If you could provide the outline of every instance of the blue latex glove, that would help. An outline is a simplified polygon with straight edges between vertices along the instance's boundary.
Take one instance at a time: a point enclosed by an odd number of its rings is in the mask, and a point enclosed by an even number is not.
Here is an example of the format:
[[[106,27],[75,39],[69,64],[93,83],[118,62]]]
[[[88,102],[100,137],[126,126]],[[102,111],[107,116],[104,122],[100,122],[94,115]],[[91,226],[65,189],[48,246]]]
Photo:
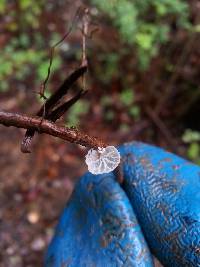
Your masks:
[[[136,142],[123,145],[119,149],[122,160],[122,169],[125,182],[120,186],[112,173],[105,175],[95,176],[89,173],[82,177],[77,185],[70,201],[64,210],[56,230],[55,235],[49,247],[46,257],[45,266],[59,267],[63,266],[78,267],[96,267],[140,266],[149,267],[153,265],[150,251],[159,259],[164,266],[180,267],[185,266],[200,266],[200,167],[193,164],[183,159],[156,147]]]

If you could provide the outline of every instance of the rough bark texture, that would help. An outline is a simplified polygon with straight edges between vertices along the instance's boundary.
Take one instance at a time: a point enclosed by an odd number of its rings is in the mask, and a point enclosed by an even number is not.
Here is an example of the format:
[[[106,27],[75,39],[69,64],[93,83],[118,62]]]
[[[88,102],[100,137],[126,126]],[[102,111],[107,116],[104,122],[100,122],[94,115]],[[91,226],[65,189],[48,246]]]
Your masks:
[[[79,144],[86,147],[91,148],[103,147],[106,146],[103,142],[94,137],[91,137],[86,134],[81,132],[74,128],[70,128],[56,125],[56,124],[47,120],[42,119],[39,117],[31,117],[24,115],[0,111],[0,124],[2,124],[6,126],[13,126],[19,128],[29,129],[33,129],[38,132],[41,133],[45,133],[62,139],[73,143]]]

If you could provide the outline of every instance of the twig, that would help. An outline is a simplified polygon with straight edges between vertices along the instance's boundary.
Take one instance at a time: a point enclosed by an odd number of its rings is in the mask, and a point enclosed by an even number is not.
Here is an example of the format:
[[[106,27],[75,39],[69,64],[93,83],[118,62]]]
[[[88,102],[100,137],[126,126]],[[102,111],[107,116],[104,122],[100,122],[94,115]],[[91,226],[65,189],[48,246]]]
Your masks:
[[[54,110],[53,109],[58,103],[59,100],[65,95],[66,95],[70,87],[76,82],[78,78],[84,74],[86,72],[87,68],[86,66],[82,66],[76,70],[70,75],[69,75],[63,83],[53,95],[48,99],[47,99],[45,103],[36,114],[38,116],[43,116],[44,106],[45,108],[45,114],[43,118],[46,119],[51,120],[55,122],[58,119],[64,114],[71,105],[72,101],[70,100],[66,103],[62,105],[58,111],[58,109]],[[21,151],[24,153],[30,153],[30,149],[31,141],[34,135],[35,130],[33,129],[28,129],[26,132],[24,139],[22,140],[21,147]],[[84,94],[77,94],[74,98],[76,101],[72,102],[75,103],[79,98],[76,97],[78,96],[82,97],[81,96]],[[59,114],[58,116],[58,112],[59,110]]]
[[[79,15],[81,9],[79,8],[76,12],[74,16],[70,26],[69,26],[68,30],[63,37],[50,48],[50,55],[49,64],[47,72],[47,75],[44,81],[41,85],[40,91],[39,93],[41,97],[41,98],[48,99],[45,96],[45,91],[47,83],[49,79],[51,73],[51,69],[53,62],[54,55],[56,47],[60,45],[68,36],[71,32],[74,26],[76,19],[78,19],[80,15],[80,13]],[[43,108],[45,111],[45,106]]]
[[[45,116],[48,116],[49,114],[58,103],[58,102],[62,97],[66,95],[71,86],[87,71],[87,66],[82,66],[80,67],[69,75],[63,83],[56,91],[54,94],[53,93],[49,99],[47,99],[47,100],[44,105],[45,105]],[[38,110],[37,116],[42,116],[43,112],[43,105],[39,111]]]
[[[99,147],[105,147],[106,145],[105,143],[95,137],[91,137],[86,134],[79,131],[77,129],[60,126],[59,126],[54,123],[47,120],[43,119],[41,124],[41,118],[39,117],[32,117],[24,115],[6,112],[4,111],[0,111],[0,124],[2,124],[5,126],[15,126],[13,127],[28,129],[36,131],[40,133],[43,133],[51,135],[73,143],[79,144],[86,147],[95,149]]]
[[[51,114],[46,118],[48,119],[54,122],[55,122],[73,105],[83,96],[89,91],[84,90],[80,90],[75,96],[68,101],[64,103],[57,108],[51,112]]]
[[[89,10],[87,9],[85,9],[85,12],[83,18],[82,33],[83,34],[82,39],[82,64],[83,66],[87,65],[86,49],[86,39],[88,34],[89,20]]]
[[[89,10],[87,9],[86,8],[84,14],[83,18],[82,33],[82,66],[87,66],[88,64],[87,58],[86,55],[86,40],[88,32],[89,22]],[[86,82],[85,75],[83,75],[82,78],[82,82],[83,90],[85,90],[86,86]]]
[[[80,97],[84,94],[86,83],[84,74],[87,70],[86,45],[86,38],[88,33],[89,21],[89,10],[85,8],[84,12],[82,34],[83,32],[82,43],[82,60],[81,67],[74,71],[64,82],[52,96],[48,99],[46,101],[37,113],[36,115],[54,122],[62,116]],[[72,24],[68,31],[61,40],[60,40],[51,48],[50,53],[50,58],[48,70],[46,78],[43,83],[40,93],[41,97],[44,97],[45,88],[49,78],[51,71],[52,62],[53,62],[54,51],[57,46],[64,41],[64,40],[70,33],[73,27],[75,21],[78,16],[79,18],[79,14],[80,8],[74,17]],[[81,91],[74,97],[67,102],[59,106],[60,107],[55,108],[58,104],[61,99],[66,95],[69,89],[73,84],[80,76],[82,76],[82,80],[83,92]],[[35,129],[28,129],[23,140],[21,144],[21,151],[25,153],[30,153],[30,149],[31,141],[34,135]]]

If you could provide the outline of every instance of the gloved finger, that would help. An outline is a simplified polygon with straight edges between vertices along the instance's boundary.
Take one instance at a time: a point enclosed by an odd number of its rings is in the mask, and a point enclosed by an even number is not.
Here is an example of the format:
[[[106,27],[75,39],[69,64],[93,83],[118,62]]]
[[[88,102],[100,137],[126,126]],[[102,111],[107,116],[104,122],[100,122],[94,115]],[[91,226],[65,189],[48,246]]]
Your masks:
[[[165,266],[181,267],[200,266],[200,167],[193,164],[175,155],[150,145],[135,142],[123,146],[119,149],[122,156],[124,180],[124,189],[133,207],[151,250]]]
[[[70,200],[63,212],[56,230],[55,235],[49,247],[46,258],[45,266],[62,267],[60,266],[81,267],[89,267],[93,266],[98,267],[116,267],[120,266],[135,267],[153,267],[152,258],[131,205],[126,195],[115,179],[113,174],[100,175],[96,176],[88,173],[80,179]]]

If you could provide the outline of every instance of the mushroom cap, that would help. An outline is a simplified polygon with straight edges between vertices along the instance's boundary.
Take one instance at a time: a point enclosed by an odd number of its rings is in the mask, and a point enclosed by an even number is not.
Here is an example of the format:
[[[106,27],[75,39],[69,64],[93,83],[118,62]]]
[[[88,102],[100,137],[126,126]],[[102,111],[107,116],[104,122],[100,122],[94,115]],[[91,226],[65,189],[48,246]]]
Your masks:
[[[119,165],[120,161],[120,154],[117,149],[113,146],[108,146],[105,148],[98,148],[98,150],[90,149],[87,154],[86,157],[86,164],[88,165],[88,169],[91,173],[96,175],[99,174],[107,173],[111,172]]]

